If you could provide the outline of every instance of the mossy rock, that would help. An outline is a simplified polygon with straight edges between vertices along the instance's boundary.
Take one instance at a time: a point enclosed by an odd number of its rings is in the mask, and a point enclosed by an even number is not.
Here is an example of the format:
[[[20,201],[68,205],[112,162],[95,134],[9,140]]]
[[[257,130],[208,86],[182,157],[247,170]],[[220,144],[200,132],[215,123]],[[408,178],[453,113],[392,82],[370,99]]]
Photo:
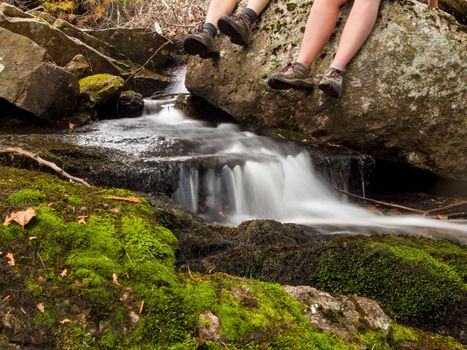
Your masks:
[[[98,105],[102,105],[112,101],[117,101],[119,94],[123,87],[124,83],[123,78],[109,74],[96,74],[80,79],[79,82],[80,90],[81,94],[85,94],[89,96],[91,101]]]
[[[281,240],[278,235],[273,235],[278,240],[270,241],[270,225],[258,221],[255,225],[255,242],[270,242],[265,244],[238,242],[233,247],[204,258],[200,261],[193,259],[193,264],[184,263],[194,269],[204,272],[211,269],[241,276],[247,276],[267,281],[298,285],[308,285],[340,294],[355,294],[377,300],[383,305],[386,311],[398,321],[406,324],[449,334],[465,340],[465,330],[467,326],[467,249],[450,241],[411,236],[393,235],[358,236],[337,238],[327,242],[318,242],[313,240],[313,235],[302,234],[309,241],[294,242],[289,240],[294,236],[289,235]],[[238,237],[248,235],[251,224],[243,231],[237,232]],[[224,237],[232,237],[232,233],[227,233]]]
[[[287,294],[280,285],[218,273],[209,275],[191,273],[179,274],[175,272],[175,251],[177,240],[170,230],[159,225],[151,207],[145,200],[128,191],[119,189],[89,188],[59,180],[52,175],[0,166],[0,219],[12,212],[33,207],[38,214],[23,228],[15,223],[0,227],[0,244],[2,248],[0,270],[0,294],[2,298],[0,305],[0,347],[8,348],[13,344],[34,348],[87,349],[228,349],[356,349],[363,344],[370,344],[375,349],[384,348],[388,342],[396,347],[410,340],[416,344],[430,335],[393,324],[396,336],[363,330],[348,344],[334,335],[315,330],[304,315],[304,306]],[[451,339],[433,336],[443,344],[443,349],[460,349],[460,345]],[[15,265],[8,264],[7,252],[14,255]],[[217,327],[206,315],[210,315],[219,321]],[[210,327],[216,331],[211,333],[202,330]]]

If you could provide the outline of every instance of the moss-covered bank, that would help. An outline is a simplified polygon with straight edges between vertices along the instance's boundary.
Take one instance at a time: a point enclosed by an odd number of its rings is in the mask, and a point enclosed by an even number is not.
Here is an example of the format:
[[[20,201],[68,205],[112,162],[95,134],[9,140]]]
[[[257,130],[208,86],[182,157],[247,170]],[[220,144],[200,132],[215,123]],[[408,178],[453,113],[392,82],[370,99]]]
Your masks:
[[[180,274],[175,273],[175,248],[178,242],[170,230],[158,225],[151,207],[143,200],[135,200],[133,194],[123,190],[95,188],[89,189],[58,180],[50,175],[0,166],[0,219],[15,211],[33,207],[38,214],[24,229],[16,224],[0,227],[0,348],[121,349],[356,349],[364,343],[374,349],[401,348],[405,344],[431,343],[430,348],[462,349],[460,345],[449,339],[430,335],[394,324],[388,335],[362,328],[350,344],[328,333],[316,331],[303,315],[304,308],[278,285],[222,274],[201,275],[192,273]],[[13,266],[6,253],[12,253],[16,262]],[[117,198],[132,198],[128,202]],[[437,342],[444,346],[432,347]]]

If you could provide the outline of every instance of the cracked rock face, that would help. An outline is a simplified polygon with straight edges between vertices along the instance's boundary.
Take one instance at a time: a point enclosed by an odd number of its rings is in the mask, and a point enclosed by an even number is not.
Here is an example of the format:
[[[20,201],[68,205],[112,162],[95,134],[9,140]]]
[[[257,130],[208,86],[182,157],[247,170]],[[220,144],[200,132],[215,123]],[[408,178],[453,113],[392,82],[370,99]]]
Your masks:
[[[271,2],[255,28],[248,50],[234,45],[222,35],[217,38],[222,53],[218,61],[193,58],[188,68],[186,85],[191,92],[206,99],[238,120],[248,125],[297,129],[315,136],[318,141],[339,143],[382,158],[404,162],[420,168],[427,169],[444,177],[467,179],[467,84],[467,62],[464,58],[467,50],[467,36],[465,28],[448,15],[413,0],[382,2],[379,16],[373,33],[348,67],[343,98],[339,100],[324,97],[319,90],[312,92],[277,92],[267,87],[267,77],[297,57],[307,17],[312,4],[311,0],[297,0],[293,3]],[[351,5],[347,4],[342,10],[338,28],[312,66],[317,82],[330,64]]]
[[[296,299],[306,307],[305,315],[316,328],[320,330],[328,331],[348,341],[357,333],[358,327],[365,326],[374,330],[380,330],[387,332],[390,327],[390,319],[376,302],[367,298],[354,296],[355,297],[335,296],[308,286],[285,286],[284,288],[287,293]]]

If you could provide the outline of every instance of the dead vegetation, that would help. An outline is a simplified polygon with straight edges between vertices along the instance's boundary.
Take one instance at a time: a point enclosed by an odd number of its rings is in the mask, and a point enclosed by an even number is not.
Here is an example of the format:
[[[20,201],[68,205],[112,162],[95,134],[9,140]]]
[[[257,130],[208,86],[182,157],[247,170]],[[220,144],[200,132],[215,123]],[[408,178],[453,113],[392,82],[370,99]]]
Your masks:
[[[47,0],[43,1],[35,0],[5,0],[9,3],[26,10],[40,10],[45,11],[80,27],[103,28],[115,27],[126,28],[144,28],[150,31],[156,31],[175,41],[187,34],[194,27],[203,21],[209,4],[209,0],[105,0],[63,1]]]

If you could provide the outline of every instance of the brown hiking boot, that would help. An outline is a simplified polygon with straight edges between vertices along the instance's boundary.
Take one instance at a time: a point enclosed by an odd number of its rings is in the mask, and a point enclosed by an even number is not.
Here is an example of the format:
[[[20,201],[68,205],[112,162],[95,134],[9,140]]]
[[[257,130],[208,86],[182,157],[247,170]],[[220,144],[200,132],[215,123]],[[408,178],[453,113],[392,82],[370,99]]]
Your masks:
[[[321,90],[327,95],[333,97],[340,98],[342,94],[343,80],[344,76],[344,72],[333,68],[330,68],[325,74],[317,87]]]
[[[193,33],[186,36],[183,41],[183,46],[184,50],[187,54],[194,55],[198,55],[204,59],[209,58],[213,58],[218,57],[219,53],[218,49],[214,46],[214,39],[202,26],[198,26]]]
[[[234,44],[247,47],[251,33],[251,28],[248,20],[245,14],[238,14],[240,15],[223,16],[219,19],[218,24],[219,30],[230,38],[230,41]]]
[[[280,73],[276,73],[271,76],[268,80],[268,85],[273,89],[283,90],[292,89],[296,90],[313,89],[314,86],[310,67],[306,65],[301,63],[296,62],[294,63],[290,63],[285,66]]]

